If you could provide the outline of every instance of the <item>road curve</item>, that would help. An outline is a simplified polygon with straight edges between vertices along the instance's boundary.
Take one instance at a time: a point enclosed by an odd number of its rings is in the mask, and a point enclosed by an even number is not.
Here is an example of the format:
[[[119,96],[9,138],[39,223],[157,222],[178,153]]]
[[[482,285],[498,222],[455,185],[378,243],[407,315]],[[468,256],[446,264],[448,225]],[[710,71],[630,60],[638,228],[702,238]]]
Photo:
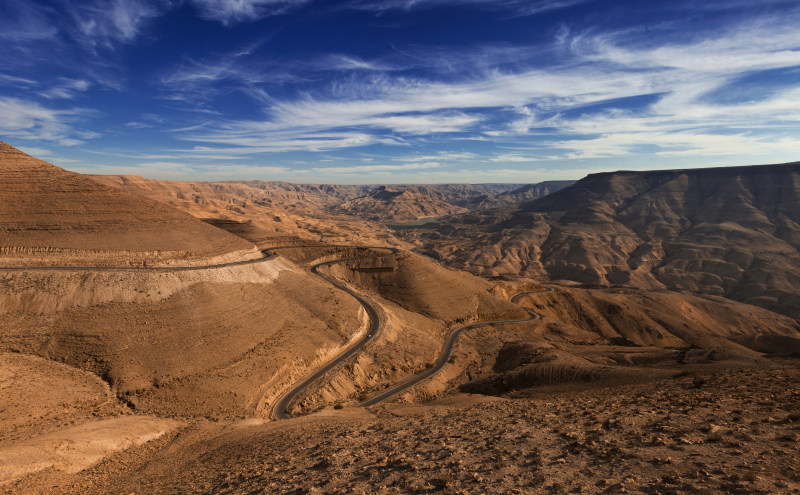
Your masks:
[[[311,272],[355,298],[364,308],[369,318],[369,327],[364,337],[349,347],[345,351],[283,394],[273,406],[271,416],[279,421],[290,417],[287,411],[289,404],[307,387],[321,378],[333,368],[360,350],[378,335],[381,325],[379,313],[371,303],[341,282],[318,271],[320,267],[342,262],[360,260],[368,257],[350,257],[319,263],[310,267]],[[0,271],[144,271],[162,272],[202,270],[260,263],[270,259],[277,255],[274,251],[286,249],[320,248],[386,250],[388,254],[395,254],[398,250],[394,248],[379,246],[335,245],[316,244],[306,245],[275,246],[262,249],[263,258],[212,265],[184,266],[44,266],[22,267],[0,267]],[[529,318],[518,320],[502,320],[473,323],[457,328],[451,332],[440,356],[434,365],[424,372],[360,404],[361,408],[374,405],[429,378],[442,369],[449,359],[456,341],[465,330],[486,326],[528,322],[540,318],[537,314],[527,310]],[[539,290],[521,292],[511,297],[509,301],[514,302],[524,294],[550,292],[550,287]],[[382,256],[377,254],[369,257]]]
[[[530,322],[539,318],[538,314],[526,309],[529,315],[529,318],[517,320],[503,320],[480,322],[470,324],[459,327],[453,330],[445,343],[441,354],[433,366],[425,371],[361,403],[359,407],[366,407],[374,405],[395,395],[426,380],[441,370],[447,363],[451,355],[455,344],[458,338],[464,331],[485,326]],[[539,290],[526,291],[515,294],[509,299],[512,303],[525,294],[551,292],[552,288],[544,288]]]
[[[289,419],[288,407],[293,400],[305,389],[339,364],[363,348],[367,343],[376,338],[381,327],[381,319],[375,307],[363,297],[351,290],[343,283],[333,278],[322,274],[317,271],[320,267],[342,262],[365,259],[365,257],[350,257],[319,263],[310,267],[311,272],[355,298],[367,312],[369,319],[369,326],[365,336],[350,346],[341,354],[295,385],[281,396],[273,405],[271,415],[274,419],[279,420]],[[307,248],[344,248],[348,249],[359,248],[376,250],[381,249],[388,250],[390,255],[397,252],[396,248],[331,245],[304,245],[302,246],[287,246],[265,249],[265,251],[276,249]],[[379,253],[372,257],[382,256]]]

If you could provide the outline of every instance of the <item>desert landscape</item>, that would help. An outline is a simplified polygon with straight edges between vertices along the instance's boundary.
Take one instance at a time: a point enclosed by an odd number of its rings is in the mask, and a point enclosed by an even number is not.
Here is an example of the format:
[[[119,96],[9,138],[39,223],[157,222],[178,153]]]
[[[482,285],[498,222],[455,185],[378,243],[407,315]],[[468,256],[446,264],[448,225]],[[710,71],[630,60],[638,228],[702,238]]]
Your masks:
[[[796,1],[482,0],[2,0],[0,15],[0,495],[287,494],[491,494],[800,495],[800,3]]]
[[[529,200],[530,186],[314,186],[279,183],[182,183],[121,176],[81,176],[1,145],[3,200],[0,337],[2,380],[0,490],[7,493],[424,493],[428,492],[711,493],[771,493],[800,491],[800,476],[795,466],[800,450],[800,375],[799,270],[800,164],[590,176]],[[505,203],[514,190],[518,203]],[[699,179],[712,173],[718,183]]]

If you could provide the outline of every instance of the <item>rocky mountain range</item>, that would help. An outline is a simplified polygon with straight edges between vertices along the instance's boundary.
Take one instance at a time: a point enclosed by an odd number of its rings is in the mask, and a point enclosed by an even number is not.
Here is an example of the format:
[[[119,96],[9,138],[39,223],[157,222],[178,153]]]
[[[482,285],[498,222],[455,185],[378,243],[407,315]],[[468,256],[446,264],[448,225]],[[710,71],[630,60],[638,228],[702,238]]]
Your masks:
[[[592,174],[573,185],[543,198],[512,206],[448,217],[412,234],[421,250],[454,266],[489,276],[513,275],[542,280],[567,280],[596,285],[624,285],[642,288],[682,290],[717,295],[766,307],[797,318],[800,312],[800,162],[779,165],[643,172],[621,172]]]

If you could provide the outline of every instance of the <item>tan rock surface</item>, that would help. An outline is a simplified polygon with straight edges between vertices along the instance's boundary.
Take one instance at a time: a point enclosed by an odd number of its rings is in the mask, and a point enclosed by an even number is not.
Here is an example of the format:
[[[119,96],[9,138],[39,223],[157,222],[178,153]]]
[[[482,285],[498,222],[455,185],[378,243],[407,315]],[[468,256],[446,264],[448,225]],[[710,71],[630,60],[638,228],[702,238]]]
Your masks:
[[[134,194],[146,197],[184,211],[211,224],[239,235],[261,247],[281,245],[287,237],[296,237],[307,241],[345,244],[357,242],[364,245],[402,245],[382,228],[356,217],[332,214],[329,209],[335,205],[364,193],[368,188],[360,186],[338,186],[255,181],[204,183],[169,181],[150,179],[134,176],[90,176],[94,181]]]
[[[436,218],[448,215],[467,212],[465,208],[448,203],[417,192],[411,189],[380,186],[367,194],[342,203],[337,209],[350,214],[378,221],[398,223],[411,222],[426,218]]]
[[[173,420],[141,416],[127,416],[89,422],[78,426],[63,428],[62,430],[0,447],[0,486],[27,475],[48,469],[53,469],[72,474],[77,473],[96,464],[111,453],[153,440],[178,427],[180,423]]]
[[[184,213],[155,202],[102,185],[84,176],[70,172],[29,156],[0,141],[0,263],[5,264],[112,264],[124,261],[128,263],[191,263],[200,264],[204,261],[232,261],[260,256],[252,244],[201,222]]]

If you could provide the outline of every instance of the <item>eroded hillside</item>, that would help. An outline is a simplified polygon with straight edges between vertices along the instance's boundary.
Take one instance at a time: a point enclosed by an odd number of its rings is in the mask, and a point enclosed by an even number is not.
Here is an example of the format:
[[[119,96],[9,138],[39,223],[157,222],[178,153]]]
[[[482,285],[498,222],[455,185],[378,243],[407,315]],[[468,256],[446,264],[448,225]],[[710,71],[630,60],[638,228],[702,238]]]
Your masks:
[[[0,250],[0,259],[7,263],[42,264],[55,263],[62,264],[199,264],[212,261],[234,261],[261,256],[253,244],[210,226],[185,213],[137,195],[125,193],[32,157],[0,141]]]
[[[723,296],[772,309],[797,318],[800,312],[800,163],[782,165],[651,172],[623,172],[594,174],[555,194],[521,205],[452,217],[409,234],[407,238],[418,243],[421,250],[454,266],[487,276],[512,275],[537,279],[570,280],[591,284],[677,289]]]

